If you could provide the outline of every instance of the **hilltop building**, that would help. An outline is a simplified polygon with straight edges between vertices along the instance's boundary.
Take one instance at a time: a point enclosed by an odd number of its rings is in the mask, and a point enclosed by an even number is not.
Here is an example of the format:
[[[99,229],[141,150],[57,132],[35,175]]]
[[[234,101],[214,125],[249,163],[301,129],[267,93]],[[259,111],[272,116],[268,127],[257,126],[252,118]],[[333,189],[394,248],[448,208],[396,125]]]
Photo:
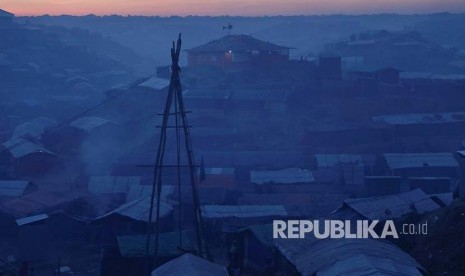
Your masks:
[[[188,54],[188,66],[213,66],[228,67],[234,65],[241,65],[246,66],[256,64],[272,64],[286,62],[289,60],[289,53],[292,48],[275,44],[257,39],[249,35],[228,35],[221,38],[187,50]]]

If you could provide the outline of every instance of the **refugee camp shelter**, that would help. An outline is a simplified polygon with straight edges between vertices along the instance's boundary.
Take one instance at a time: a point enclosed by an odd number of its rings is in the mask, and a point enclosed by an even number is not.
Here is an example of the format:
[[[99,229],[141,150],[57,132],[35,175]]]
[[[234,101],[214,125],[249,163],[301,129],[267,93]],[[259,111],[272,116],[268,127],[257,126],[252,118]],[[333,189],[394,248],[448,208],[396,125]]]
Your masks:
[[[409,186],[411,190],[417,189],[421,189],[427,194],[431,194],[450,193],[452,184],[452,179],[448,177],[408,177]]]
[[[365,176],[365,182],[364,180],[366,194],[369,196],[380,196],[397,194],[401,193],[401,184],[402,178],[399,176]]]
[[[146,263],[146,252],[147,234],[137,234],[135,235],[125,235],[117,236],[117,252],[110,258],[102,262],[103,270],[110,275],[120,276],[129,275],[143,275]],[[168,232],[160,233],[157,256],[161,259],[162,262],[166,262],[178,257],[187,251],[193,249],[193,238],[189,232],[185,231],[181,232]],[[155,234],[150,237],[151,242],[149,248],[150,255],[153,256],[155,251]],[[182,240],[182,248],[180,245],[180,236]]]
[[[134,233],[143,233],[146,231],[147,223],[149,222],[150,204],[151,201],[150,196],[144,196],[125,203],[108,213],[93,220],[92,224],[96,226],[101,226],[96,230],[101,232],[102,237],[104,241],[113,241],[116,236],[119,235]],[[160,229],[165,231],[169,230],[172,225],[172,216],[170,216],[174,208],[172,203],[163,198],[160,202]],[[152,212],[152,223],[156,223],[156,212]],[[154,211],[157,205],[156,199],[154,202]]]
[[[421,215],[438,209],[442,207],[428,195],[419,189],[415,189],[415,190],[400,194],[376,197],[346,199],[341,207],[333,215],[342,219],[359,219],[380,220],[397,219],[410,214]]]
[[[387,153],[383,155],[389,171],[391,175],[409,177],[450,177],[456,179],[458,172],[458,163],[452,154],[447,152],[442,152],[438,153]]]
[[[0,27],[7,26],[11,24],[13,20],[14,16],[15,15],[11,13],[4,10],[0,9]]]
[[[271,205],[275,204],[282,205],[285,209],[289,217],[297,218],[316,219],[325,216],[339,208],[349,195],[336,193],[324,193],[316,191],[300,192],[293,186],[281,186],[284,188],[280,191],[272,194],[265,194],[247,193],[242,195],[237,201],[242,205]]]
[[[380,275],[418,276],[425,275],[426,271],[415,259],[395,245],[386,240],[366,239],[326,239],[307,238],[303,239],[276,239],[275,244],[283,256],[295,268],[294,273],[298,273],[301,275],[322,275],[326,276],[335,275]],[[289,276],[292,270],[288,268]]]
[[[394,137],[406,137],[425,136],[429,137],[442,136],[459,136],[464,134],[465,118],[465,112],[461,111],[457,112],[427,113],[398,114],[382,115],[372,117],[372,121],[376,123],[381,123],[390,127]]]
[[[0,199],[2,198],[19,197],[32,190],[32,185],[29,181],[17,180],[0,180]]]
[[[318,63],[319,69],[318,74],[320,79],[329,80],[340,80],[342,77],[342,60],[340,56],[328,56],[324,55],[319,57],[319,65]]]
[[[136,185],[140,185],[141,181],[141,176],[92,176],[89,181],[88,185],[88,189],[89,193],[97,195],[103,195],[120,194],[125,195],[130,190],[131,186]]]
[[[168,262],[154,270],[151,275],[154,276],[182,276],[186,275],[199,276],[227,276],[229,275],[225,267],[188,253],[187,253],[179,257]]]
[[[234,189],[236,185],[236,181],[235,170],[234,168],[205,168],[204,171],[205,175],[203,180],[199,184],[200,187],[220,187],[228,189]]]
[[[273,64],[281,62],[285,62],[289,60],[289,55],[290,47],[283,46],[260,40],[248,35],[231,35],[231,34],[221,38],[187,50],[188,54],[188,67],[193,66],[205,65],[210,66],[218,66],[222,67],[240,64],[244,65],[261,64]]]
[[[363,187],[363,179],[365,175],[365,166],[361,155],[351,154],[315,154],[314,157],[317,170],[313,171],[317,182],[322,183],[330,183],[337,184],[347,191],[354,192],[360,192]]]
[[[265,266],[268,259],[273,257],[273,249],[274,245],[273,240],[273,224],[260,224],[258,225],[253,225],[237,230],[240,238],[240,246],[243,250],[243,254],[244,258],[243,263],[244,267],[249,271],[252,271],[256,273],[260,273]]]
[[[51,237],[52,239],[47,223],[49,216],[46,214],[39,214],[15,220],[19,229],[18,233],[19,243],[19,258],[23,261],[36,261],[49,260],[52,258]],[[43,249],[47,247],[47,251]]]
[[[288,213],[282,205],[202,205],[202,211],[203,217],[206,223],[210,225],[213,232],[231,232],[251,224],[264,223],[268,222],[273,219],[277,219],[287,217]]]
[[[294,168],[289,168],[285,169],[272,171],[251,171],[250,176],[250,182],[255,185],[255,189],[257,192],[268,193],[273,193],[273,187],[277,185],[285,186],[294,185],[304,185],[301,190],[304,191],[306,187],[304,187],[314,182],[312,172],[306,169]]]

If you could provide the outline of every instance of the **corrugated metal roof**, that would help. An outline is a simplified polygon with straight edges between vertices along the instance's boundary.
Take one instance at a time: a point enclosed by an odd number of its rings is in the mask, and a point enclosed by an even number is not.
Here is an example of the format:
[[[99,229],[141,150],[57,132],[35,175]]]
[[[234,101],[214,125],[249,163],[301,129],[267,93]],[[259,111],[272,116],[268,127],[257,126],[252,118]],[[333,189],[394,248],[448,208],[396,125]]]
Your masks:
[[[183,255],[164,264],[153,271],[152,270],[151,276],[179,276],[183,275],[200,276],[227,276],[229,275],[225,267],[206,260],[188,253]]]
[[[362,162],[362,158],[360,155],[346,154],[315,154],[315,157],[318,167],[330,167],[340,165],[355,165],[359,166],[363,165]]]
[[[107,217],[111,215],[116,214],[130,218],[135,220],[147,222],[149,221],[150,203],[150,197],[146,196],[124,204],[112,211],[102,216],[95,219],[95,220],[99,220]],[[166,216],[173,211],[173,207],[171,203],[163,199],[160,203],[160,217]],[[152,217],[152,222],[156,222],[156,200],[154,200],[154,207]]]
[[[241,88],[243,89],[237,89],[232,91],[231,96],[231,100],[252,101],[265,101],[282,102],[286,102],[291,91],[292,90],[288,90],[268,89],[247,89]]]
[[[214,152],[203,152],[199,154],[197,160],[200,160],[201,156],[203,156],[206,164],[215,164],[215,166],[226,167],[252,167],[263,166],[280,168],[293,167],[304,167],[305,161],[303,152],[299,151],[216,151]]]
[[[278,51],[291,49],[291,48],[274,44],[269,42],[263,41],[255,38],[249,35],[227,35],[223,37],[209,42],[203,45],[198,46],[187,50],[189,52],[212,52],[245,51],[250,51],[254,50],[263,51]]]
[[[168,79],[159,78],[155,76],[150,78],[144,82],[140,84],[138,86],[151,88],[157,90],[161,90],[169,86],[170,82],[170,80]]]
[[[121,193],[125,193],[129,191],[130,187],[134,185],[139,185],[141,181],[141,176],[94,176],[89,179],[88,189],[90,193],[97,194]]]
[[[198,196],[201,204],[221,204],[225,203],[225,199],[227,194],[227,189],[223,187],[208,187],[200,186],[198,189]]]
[[[131,185],[128,192],[126,196],[126,202],[130,202],[139,198],[146,196],[150,196],[152,192],[152,185]],[[175,187],[174,185],[163,185],[162,187],[161,198],[165,198],[174,193]]]
[[[377,197],[346,199],[342,208],[346,206],[368,219],[375,220],[383,220],[399,218],[405,215],[412,213],[423,214],[440,208],[440,206],[420,189],[415,189],[415,190],[397,195],[393,195]]]
[[[424,72],[400,72],[400,78],[403,79],[427,79],[432,77],[430,76],[434,75],[432,73]]]
[[[251,178],[251,183],[258,184],[264,184],[269,183],[282,184],[305,183],[310,183],[315,181],[311,172],[305,169],[295,168],[290,168],[286,169],[273,171],[251,171],[250,180]]]
[[[430,196],[433,200],[437,200],[444,206],[448,206],[452,203],[453,199],[453,193],[442,193],[438,194],[431,194]]]
[[[383,115],[379,116],[375,116],[372,118],[373,122],[386,123],[386,124],[397,125],[423,124],[437,124],[442,123],[461,122],[465,121],[465,112],[463,111],[461,112],[432,113],[406,114]]]
[[[0,10],[0,17],[13,17],[14,15],[14,14],[1,9]]]
[[[254,235],[257,240],[263,244],[263,245],[272,247],[274,245],[273,232],[273,225],[271,224],[264,224],[260,225],[254,225],[241,229],[238,230],[238,232],[244,232],[249,231]]]
[[[216,89],[192,89],[184,90],[183,92],[183,96],[186,100],[191,99],[215,99],[220,100],[224,99],[225,100],[230,98],[231,96],[231,90],[219,89],[214,88]]]
[[[435,74],[431,76],[432,79],[441,80],[465,80],[465,74]]]
[[[205,168],[205,174],[208,175],[219,175],[223,174],[228,175],[235,175],[235,169],[233,168]]]
[[[29,182],[28,181],[14,180],[0,180],[0,196],[15,197],[17,197],[23,195],[29,184]]]
[[[344,194],[299,193],[280,193],[278,194],[245,194],[239,198],[239,203],[246,205],[263,205],[278,204],[283,206],[286,210],[289,216],[299,216],[309,218],[318,218],[327,215],[336,210],[343,204],[344,200],[348,198],[348,195]]]
[[[112,122],[106,119],[99,117],[92,117],[88,116],[86,117],[82,117],[70,123],[70,126],[89,132],[93,131],[94,129],[99,127],[108,123],[112,123]]]
[[[282,205],[203,205],[202,208],[203,216],[206,218],[227,218],[236,217],[243,218],[264,217],[287,216],[287,212]]]
[[[48,129],[57,125],[57,121],[53,119],[45,117],[39,117],[32,120],[25,122],[21,124],[16,127],[12,136],[12,138],[29,137],[36,137],[40,138],[41,135]]]
[[[422,276],[422,274],[415,265],[400,263],[391,259],[369,256],[365,254],[356,254],[343,260],[339,260],[329,266],[323,268],[316,274],[319,276],[331,276],[335,275],[354,276],[358,276],[362,273],[371,275],[398,276],[404,275],[405,276]]]
[[[417,168],[430,167],[458,167],[458,163],[455,159],[452,153],[385,153],[384,157],[388,165],[392,169]]]
[[[238,134],[238,133],[237,129],[233,128],[223,127],[196,127],[191,129],[191,135],[194,137],[217,136],[234,136]]]
[[[58,194],[45,191],[36,191],[20,197],[5,201],[0,204],[0,210],[5,213],[10,215],[16,218],[20,218],[32,215],[46,212],[52,209],[52,208],[56,208],[66,203],[68,203],[73,199],[62,196]]]
[[[363,239],[317,239],[313,237],[304,239],[275,239],[275,244],[279,250],[296,268],[303,275],[402,275],[406,276],[411,275],[423,275],[418,272],[426,270],[419,264],[409,255],[393,244],[385,240]]]
[[[146,249],[147,235],[130,235],[126,236],[118,236],[117,239],[119,250],[122,256],[130,258],[138,258],[146,256]],[[169,232],[167,233],[160,233],[159,238],[158,252],[158,256],[166,257],[170,257],[177,256],[181,253],[179,249],[179,232]],[[181,234],[184,248],[191,248],[193,245],[192,240],[188,232],[184,231]],[[155,235],[151,236],[151,240],[149,252],[153,256],[154,252],[155,240]]]
[[[15,220],[18,226],[22,226],[28,224],[40,221],[47,219],[48,219],[48,215],[46,214],[39,214],[41,215],[37,215],[23,218]]]
[[[30,140],[26,140],[19,138],[15,138],[7,141],[3,143],[3,146],[8,149],[9,149],[9,152],[14,156],[12,157],[18,158],[26,156],[35,153],[42,153],[52,155],[56,155],[55,153],[45,148],[41,143],[34,141]]]

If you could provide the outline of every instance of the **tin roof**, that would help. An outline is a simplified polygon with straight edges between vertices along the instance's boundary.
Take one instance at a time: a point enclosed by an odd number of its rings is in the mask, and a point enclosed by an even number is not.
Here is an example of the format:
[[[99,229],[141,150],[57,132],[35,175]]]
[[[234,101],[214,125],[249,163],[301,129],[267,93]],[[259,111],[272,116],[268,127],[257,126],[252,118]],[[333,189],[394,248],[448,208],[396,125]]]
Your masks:
[[[263,224],[259,225],[254,225],[241,229],[238,230],[238,232],[245,232],[249,231],[259,242],[266,246],[272,247],[274,245],[273,236],[273,225],[271,224]]]
[[[287,213],[285,209],[282,205],[203,205],[202,208],[203,216],[206,218],[229,218],[233,217],[240,218],[267,217],[280,216],[287,216]]]
[[[114,214],[117,214],[138,221],[149,222],[150,202],[150,196],[146,196],[123,204],[116,209],[102,216],[95,219],[96,220],[100,220]],[[160,203],[160,217],[168,216],[173,210],[173,205],[163,198]],[[154,211],[152,215],[152,222],[156,222],[156,199],[154,202]]]
[[[203,88],[204,89],[196,88],[194,89],[188,89],[183,91],[183,98],[186,99],[215,99],[220,100],[224,99],[225,100],[230,98],[231,96],[231,90],[213,88],[209,89]]]
[[[120,193],[124,193],[128,192],[131,186],[135,185],[139,185],[141,181],[141,176],[94,176],[89,179],[88,189],[90,193],[95,194],[105,194]]]
[[[292,167],[304,167],[304,154],[299,151],[218,151],[210,152],[206,151],[199,154],[197,160],[200,160],[200,156],[204,156],[205,163],[221,167],[254,167],[261,166],[281,168]]]
[[[152,185],[144,185],[134,184],[129,187],[129,190],[126,196],[126,202],[129,202],[145,196],[150,196],[152,192]],[[165,198],[173,194],[175,190],[175,185],[163,185],[162,187],[161,198]]]
[[[239,203],[246,205],[263,205],[278,204],[283,206],[286,210],[289,216],[304,216],[307,218],[316,218],[327,215],[336,210],[343,204],[344,200],[348,198],[348,194],[332,194],[310,193],[299,193],[295,192],[293,193],[265,194],[245,194],[239,198]]]
[[[12,157],[18,158],[26,156],[35,153],[40,153],[52,155],[56,155],[55,153],[47,149],[40,143],[36,141],[30,140],[26,140],[19,138],[15,138],[7,141],[3,143],[3,146],[14,156]]]
[[[18,226],[22,226],[28,224],[34,223],[40,221],[42,221],[48,219],[48,215],[46,214],[39,214],[41,215],[36,215],[23,218],[15,220]]]
[[[286,102],[291,91],[291,90],[267,89],[247,89],[241,88],[243,89],[236,89],[232,91],[231,98],[232,100],[251,101],[263,101],[282,102]]]
[[[433,74],[432,73],[424,72],[400,72],[400,78],[403,79],[426,79],[430,78]]]
[[[453,199],[453,193],[442,193],[438,194],[431,194],[430,197],[434,200],[442,206],[440,207],[448,206],[452,203]]]
[[[429,167],[458,167],[458,163],[455,159],[452,153],[442,152],[444,153],[388,153],[384,154],[384,158],[386,161],[390,169],[418,168]]]
[[[194,127],[196,128],[192,128],[191,133],[192,137],[199,137],[218,136],[234,136],[238,134],[238,130],[234,128],[224,127]]]
[[[41,135],[47,130],[57,125],[57,121],[53,119],[45,117],[39,117],[32,120],[25,122],[21,124],[16,127],[13,133],[12,138],[28,137],[35,137],[40,138]]]
[[[14,14],[1,9],[0,10],[0,17],[14,17]]]
[[[396,195],[362,198],[346,199],[344,202],[344,206],[339,209],[343,209],[346,207],[350,208],[367,219],[376,220],[380,220],[395,219],[411,213],[421,214],[441,208],[439,204],[432,200],[430,196],[426,194],[420,189],[415,189],[415,190]]]
[[[208,175],[235,175],[235,169],[233,168],[205,168],[205,174]]]
[[[20,197],[5,201],[0,204],[0,211],[10,215],[11,216],[17,218],[21,218],[32,215],[43,213],[59,207],[66,203],[69,203],[72,199],[64,197],[58,194],[45,191],[36,191]]]
[[[155,76],[153,76],[147,80],[138,85],[138,86],[151,88],[157,90],[161,90],[169,86],[170,85],[170,81],[169,79],[159,78]]]
[[[147,235],[136,235],[118,236],[117,239],[119,250],[122,256],[130,258],[140,258],[146,256],[146,249]],[[170,257],[177,256],[181,253],[179,249],[179,232],[169,232],[165,233],[160,233],[159,238],[158,256],[166,257]],[[193,245],[192,240],[188,232],[184,231],[181,234],[184,248],[191,248]],[[154,251],[155,241],[155,235],[151,236],[151,240],[149,252],[153,255]]]
[[[295,168],[290,168],[286,169],[273,171],[251,171],[251,175],[250,177],[251,183],[258,184],[264,184],[269,183],[282,184],[305,183],[315,182],[313,176],[311,172],[305,169]]]
[[[428,113],[406,114],[383,115],[371,117],[373,122],[384,123],[392,125],[400,125],[423,124],[437,124],[444,123],[461,122],[465,121],[465,111],[460,112],[456,112],[434,113]]]
[[[346,154],[315,154],[315,157],[318,167],[330,167],[340,165],[351,165],[353,164],[359,166],[359,165],[363,165],[362,162],[362,158],[360,155]]]
[[[153,271],[152,270],[151,276],[163,276],[180,275],[203,276],[227,276],[229,275],[225,267],[221,265],[214,263],[188,253],[183,255],[164,264]]]
[[[188,52],[193,53],[210,52],[214,52],[243,51],[274,51],[287,50],[291,49],[290,47],[282,46],[268,42],[257,39],[249,35],[227,35],[219,39],[214,40],[203,45],[198,46],[187,50]]]
[[[385,240],[365,239],[310,239],[275,239],[275,244],[279,250],[296,268],[303,275],[322,275],[326,276],[333,275],[396,275],[400,276],[417,275],[424,275],[419,272],[426,272],[424,268],[412,257],[393,244]]]
[[[82,117],[78,119],[77,119],[70,123],[70,126],[86,131],[86,132],[90,132],[99,127],[108,123],[112,123],[112,122],[106,119],[100,117],[96,117],[86,116],[87,117]]]
[[[0,196],[15,197],[17,197],[23,195],[29,185],[29,181],[13,180],[0,180]]]

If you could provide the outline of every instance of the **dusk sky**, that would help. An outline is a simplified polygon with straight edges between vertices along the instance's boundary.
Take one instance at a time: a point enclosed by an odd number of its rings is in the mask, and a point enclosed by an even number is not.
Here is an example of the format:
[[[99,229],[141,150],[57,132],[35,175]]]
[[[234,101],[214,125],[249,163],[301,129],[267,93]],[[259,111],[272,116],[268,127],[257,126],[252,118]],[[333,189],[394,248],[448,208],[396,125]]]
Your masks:
[[[242,15],[246,16],[255,15],[292,15],[301,14],[306,15],[343,13],[347,14],[378,13],[384,12],[393,13],[426,13],[447,11],[452,12],[465,12],[465,0],[1,0],[0,9],[4,9],[19,15],[39,15],[44,14],[57,15],[62,14],[83,15],[87,14],[106,15],[112,14],[131,15],[158,15],[162,16],[177,15]]]

